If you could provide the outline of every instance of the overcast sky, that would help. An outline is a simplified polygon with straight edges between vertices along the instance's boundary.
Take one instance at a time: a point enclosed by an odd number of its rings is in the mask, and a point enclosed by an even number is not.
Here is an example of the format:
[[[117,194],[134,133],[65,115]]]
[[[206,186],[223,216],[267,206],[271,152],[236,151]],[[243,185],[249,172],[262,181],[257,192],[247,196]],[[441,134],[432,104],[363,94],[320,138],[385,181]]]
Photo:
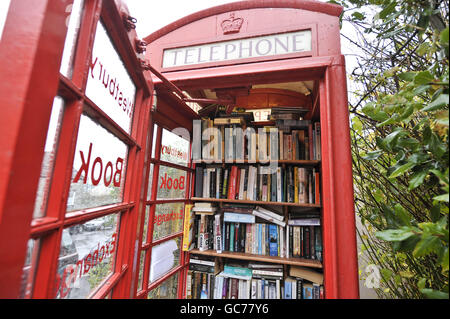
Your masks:
[[[236,0],[194,0],[190,1],[184,0],[160,0],[156,1],[146,0],[124,0],[127,4],[130,11],[130,15],[137,19],[136,30],[140,38],[144,38],[151,33],[185,16],[198,11],[226,3],[236,2]]]

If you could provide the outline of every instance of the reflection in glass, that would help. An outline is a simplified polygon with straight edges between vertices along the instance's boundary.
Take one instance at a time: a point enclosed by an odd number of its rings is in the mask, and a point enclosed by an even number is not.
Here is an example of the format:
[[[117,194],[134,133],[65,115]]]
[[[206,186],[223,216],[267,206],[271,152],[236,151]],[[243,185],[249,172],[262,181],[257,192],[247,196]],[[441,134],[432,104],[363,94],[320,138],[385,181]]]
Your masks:
[[[179,202],[177,203],[169,203],[156,205],[155,212],[155,216],[153,221],[154,225],[153,234],[153,241],[157,240],[178,232],[182,231],[183,226],[184,210],[184,202]]]
[[[158,125],[156,124],[154,124],[153,137],[152,147],[151,158],[155,158],[156,141],[157,137]]]
[[[116,123],[124,130],[130,134],[133,116],[136,91],[136,87],[129,74],[128,71],[109,36],[106,28],[100,20],[97,24],[91,59],[89,66],[88,77],[86,87],[86,96],[102,110]]]
[[[75,299],[86,298],[99,287],[104,280],[112,273],[113,269],[118,240],[117,234],[118,214],[113,214],[94,219],[86,222],[63,230],[59,255],[57,273],[57,289],[56,298],[67,299]]]
[[[22,274],[20,290],[19,297],[21,299],[26,298],[30,298],[32,290],[35,272],[36,268],[35,266],[37,261],[39,250],[40,245],[39,244],[39,240],[29,239],[27,243],[27,252]]]
[[[186,189],[186,171],[166,166],[159,166],[159,173],[157,195],[157,199],[185,199]]]
[[[104,128],[85,115],[82,115],[80,122],[72,174],[72,179],[67,206],[67,211],[71,211],[101,206],[121,202],[123,197],[123,190],[125,182],[127,156],[128,152],[128,146]]]
[[[146,251],[141,251],[140,260],[139,272],[138,283],[138,290],[142,290],[143,288],[143,275],[145,260]]]
[[[172,276],[157,287],[150,291],[148,295],[148,299],[175,299],[177,298],[178,286],[178,277],[179,273],[178,272]]]
[[[179,266],[180,260],[180,237],[169,240],[152,248],[151,258],[150,275],[149,279],[152,283],[157,280],[166,274],[175,267]]]
[[[145,216],[143,228],[142,242],[143,244],[147,242],[148,224],[149,222],[150,206],[146,206],[145,212]]]
[[[150,168],[148,181],[147,196],[147,200],[150,200],[151,198],[152,188],[153,176],[153,172],[154,164],[150,164]]]
[[[161,150],[161,160],[180,165],[187,166],[188,162],[189,145],[189,141],[177,135],[170,131],[163,129],[162,135]],[[179,128],[180,132],[183,130]]]
[[[67,6],[66,12],[71,14],[69,18],[68,16],[66,20],[67,32],[62,59],[60,69],[60,73],[68,78],[72,78],[73,70],[73,65],[75,58],[76,47],[81,23],[81,16],[82,18],[84,0],[74,0],[72,5]]]
[[[45,217],[47,203],[48,191],[49,191],[56,153],[61,124],[64,111],[64,101],[61,97],[57,96],[53,102],[51,115],[48,128],[46,141],[44,149],[44,154],[41,167],[41,171],[39,180],[37,193],[34,207],[33,218]]]

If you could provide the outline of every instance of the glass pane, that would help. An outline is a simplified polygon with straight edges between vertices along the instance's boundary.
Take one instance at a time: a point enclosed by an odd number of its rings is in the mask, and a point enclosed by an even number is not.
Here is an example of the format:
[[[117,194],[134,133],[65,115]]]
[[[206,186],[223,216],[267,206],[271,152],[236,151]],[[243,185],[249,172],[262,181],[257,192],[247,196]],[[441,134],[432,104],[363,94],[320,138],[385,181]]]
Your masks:
[[[186,183],[186,171],[170,167],[164,166],[159,166],[159,182],[157,192],[157,199],[185,199]]]
[[[158,125],[156,124],[154,124],[153,136],[152,149],[151,158],[155,158],[156,141],[157,137]]]
[[[5,1],[0,1],[0,41],[1,41],[4,25],[5,24],[9,8],[10,2],[10,0],[3,0]]]
[[[147,196],[147,200],[150,200],[151,198],[152,188],[153,176],[153,172],[154,164],[150,164],[150,169],[148,181]]]
[[[113,214],[87,221],[83,224],[76,225],[63,230],[58,266],[57,281],[57,298],[73,299],[86,298],[111,274],[113,270],[118,240],[117,234],[118,214]]]
[[[150,282],[154,282],[166,274],[172,269],[180,265],[180,237],[167,241],[152,248],[151,260],[150,275]]]
[[[140,260],[139,272],[138,283],[138,290],[142,290],[143,288],[143,274],[145,261],[146,251],[141,251]]]
[[[27,245],[27,252],[26,259],[24,264],[21,282],[19,298],[30,298],[31,296],[34,278],[35,268],[36,262],[38,257],[39,249],[39,240],[29,239]]]
[[[146,206],[145,214],[145,218],[143,227],[143,231],[142,242],[143,244],[147,242],[148,225],[149,221],[150,206]]]
[[[65,102],[61,97],[57,96],[53,102],[52,110],[48,128],[46,141],[44,149],[44,154],[41,167],[41,171],[39,180],[37,193],[34,207],[33,218],[37,218],[44,217],[46,212],[47,199],[54,165],[54,161],[56,156],[57,144],[59,136],[64,109]]]
[[[86,89],[86,96],[89,98],[114,121],[128,133],[130,133],[135,100],[136,88],[130,76],[108,35],[106,29],[99,20],[96,31]]]
[[[189,141],[163,128],[162,136],[161,149],[161,160],[169,162],[176,164],[187,166],[188,162],[189,145]]]
[[[148,295],[148,299],[177,299],[178,283],[178,278],[179,274],[178,272],[172,276],[157,287],[150,291]]]
[[[80,28],[83,9],[84,0],[74,0],[72,5],[67,6],[66,11],[71,14],[66,20],[67,32],[61,64],[60,69],[60,73],[69,78],[72,78],[74,58],[75,58],[76,46]]]
[[[178,232],[182,231],[183,226],[184,210],[184,203],[180,202],[178,203],[169,203],[156,205],[155,212],[155,216],[153,221],[154,225],[153,234],[153,241],[157,240]]]
[[[67,211],[71,211],[94,207],[121,202],[123,197],[123,190],[125,181],[128,146],[104,128],[85,115],[82,115],[80,123],[72,175],[72,179],[67,206]]]

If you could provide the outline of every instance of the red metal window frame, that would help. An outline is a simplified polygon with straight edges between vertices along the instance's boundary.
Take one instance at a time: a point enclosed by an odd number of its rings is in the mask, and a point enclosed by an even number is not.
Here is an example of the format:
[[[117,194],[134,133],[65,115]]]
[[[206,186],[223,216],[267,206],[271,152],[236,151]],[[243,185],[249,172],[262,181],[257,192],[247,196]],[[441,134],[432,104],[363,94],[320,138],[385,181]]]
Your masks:
[[[190,201],[192,173],[192,165],[190,157],[190,152],[191,146],[189,143],[188,161],[186,166],[173,163],[161,160],[161,146],[163,129],[169,131],[173,128],[174,122],[169,125],[163,121],[159,120],[152,120],[148,130],[148,147],[146,168],[146,172],[144,181],[148,181],[152,164],[153,166],[151,189],[148,189],[148,183],[143,182],[143,197],[145,200],[142,209],[140,228],[138,231],[140,235],[139,237],[138,266],[141,262],[141,258],[142,252],[145,252],[145,258],[142,276],[142,290],[138,285],[138,274],[135,278],[134,286],[137,288],[135,297],[140,299],[147,298],[150,292],[155,289],[178,273],[177,298],[183,298],[185,283],[185,271],[189,261],[188,254],[182,251],[183,230],[153,241],[154,222],[157,204],[174,203],[181,203],[188,204]],[[149,276],[151,264],[151,256],[153,247],[174,238],[180,238],[180,244],[179,250],[180,256],[179,265],[173,268],[154,282],[149,283]],[[172,167],[186,172],[186,178],[185,199],[158,199],[157,196],[159,176],[159,169],[161,165],[167,167]],[[144,235],[145,211],[149,206],[149,212],[147,232],[147,241],[145,244],[142,239]],[[154,125],[157,125],[156,134],[155,138],[153,137],[154,131]],[[152,157],[152,151],[153,147],[156,151]],[[147,194],[150,194],[150,199],[147,200]],[[152,145],[154,140],[156,145]]]
[[[13,56],[15,49],[22,52],[20,36],[26,35],[22,41],[27,44],[29,55],[22,61],[25,74],[14,81],[15,89],[8,95],[22,98],[20,108],[21,113],[17,114],[17,108],[7,108],[12,102],[5,103],[6,107],[5,127],[12,136],[17,135],[11,142],[17,142],[15,146],[2,139],[1,147],[15,155],[8,158],[4,151],[1,158],[9,164],[2,172],[2,178],[1,189],[0,237],[1,241],[0,265],[0,297],[17,298],[21,282],[22,271],[28,239],[39,239],[39,254],[35,266],[34,283],[26,298],[54,298],[56,271],[63,229],[98,217],[117,213],[119,233],[113,273],[88,297],[95,298],[129,298],[129,287],[132,280],[131,266],[133,259],[133,240],[135,236],[140,187],[144,161],[146,134],[150,111],[151,80],[141,72],[136,72],[140,67],[133,45],[136,34],[134,30],[128,33],[123,24],[123,13],[114,1],[100,0],[86,0],[79,31],[72,78],[67,78],[59,73],[59,69],[66,33],[67,8],[72,4],[71,0],[62,1],[58,0],[39,1],[39,5],[32,1],[34,11],[29,11],[30,1],[12,0],[2,42],[1,57],[17,61]],[[128,146],[126,176],[121,203],[66,213],[66,208],[71,179],[79,121],[82,114],[86,114]],[[108,31],[110,38],[122,59],[136,87],[136,97],[131,132],[127,133],[96,105],[84,95],[96,26],[100,18]],[[42,158],[53,98],[57,95],[63,97],[65,104],[64,112],[48,198],[46,214],[43,218],[32,219],[33,208],[41,162],[31,159]],[[18,165],[20,174],[10,175],[13,167]],[[10,70],[0,73],[0,79],[6,79]],[[1,85],[2,96],[8,96],[4,90],[10,87]],[[33,107],[39,107],[39,112],[33,112]],[[29,90],[26,84],[28,80],[32,85]]]

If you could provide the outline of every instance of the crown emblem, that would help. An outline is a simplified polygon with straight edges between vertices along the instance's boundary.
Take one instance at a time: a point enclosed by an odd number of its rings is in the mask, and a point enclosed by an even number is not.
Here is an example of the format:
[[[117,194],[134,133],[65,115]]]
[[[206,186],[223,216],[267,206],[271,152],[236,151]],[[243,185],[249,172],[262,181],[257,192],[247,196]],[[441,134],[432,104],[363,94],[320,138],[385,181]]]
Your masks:
[[[244,20],[243,18],[235,18],[235,17],[234,13],[230,13],[230,18],[222,21],[221,26],[224,34],[238,33],[239,32],[241,27]]]

